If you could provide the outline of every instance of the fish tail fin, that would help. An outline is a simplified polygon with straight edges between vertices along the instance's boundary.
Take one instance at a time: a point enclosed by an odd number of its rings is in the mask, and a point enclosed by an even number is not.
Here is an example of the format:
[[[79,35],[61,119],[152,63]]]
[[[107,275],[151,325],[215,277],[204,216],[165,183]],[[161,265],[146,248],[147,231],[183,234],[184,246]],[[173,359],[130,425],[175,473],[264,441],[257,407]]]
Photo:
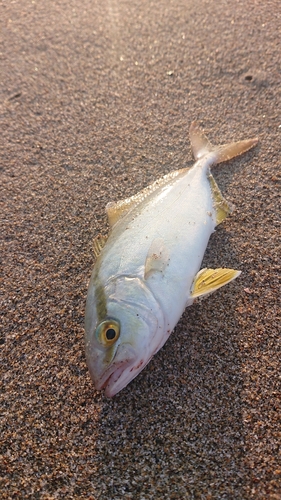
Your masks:
[[[190,138],[192,150],[194,156],[196,160],[197,160],[209,153],[213,152],[216,157],[214,163],[219,163],[230,159],[240,155],[255,146],[258,142],[258,138],[249,139],[217,146],[213,146],[209,141],[203,131],[196,122],[192,122],[190,129]]]

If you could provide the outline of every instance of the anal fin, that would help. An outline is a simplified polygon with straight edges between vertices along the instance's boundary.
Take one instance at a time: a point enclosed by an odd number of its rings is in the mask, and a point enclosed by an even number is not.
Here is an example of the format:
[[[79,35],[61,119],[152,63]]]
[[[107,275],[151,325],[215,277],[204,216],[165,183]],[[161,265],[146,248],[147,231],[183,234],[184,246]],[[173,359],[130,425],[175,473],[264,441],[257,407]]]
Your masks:
[[[211,188],[213,201],[216,214],[216,223],[217,225],[221,223],[232,211],[233,210],[230,204],[226,201],[221,192],[212,174],[208,174],[210,175],[208,176]]]
[[[192,298],[202,297],[212,293],[216,290],[230,282],[240,275],[241,271],[226,268],[222,268],[212,269],[205,268],[198,272],[194,279],[193,284],[191,295]]]

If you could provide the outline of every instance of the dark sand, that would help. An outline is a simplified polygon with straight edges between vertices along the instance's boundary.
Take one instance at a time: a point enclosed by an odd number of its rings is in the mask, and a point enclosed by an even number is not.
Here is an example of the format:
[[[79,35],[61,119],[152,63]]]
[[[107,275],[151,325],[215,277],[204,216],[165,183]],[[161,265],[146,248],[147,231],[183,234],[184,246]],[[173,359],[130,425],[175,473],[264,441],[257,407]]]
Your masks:
[[[280,97],[280,1],[134,0],[59,0],[46,2],[22,0],[1,2],[1,83],[2,142],[1,180],[2,252],[4,265],[2,350],[1,439],[3,467],[0,497],[4,499],[205,499],[281,499],[280,420],[280,273]],[[83,327],[86,292],[93,262],[92,239],[100,232],[106,232],[105,203],[131,195],[163,174],[192,163],[188,134],[189,125],[196,117],[215,143],[260,136],[259,146],[244,156],[214,169],[217,182],[236,210],[212,236],[203,265],[241,268],[242,277],[206,300],[186,310],[173,335],[138,378],[111,401],[95,391],[85,365]]]

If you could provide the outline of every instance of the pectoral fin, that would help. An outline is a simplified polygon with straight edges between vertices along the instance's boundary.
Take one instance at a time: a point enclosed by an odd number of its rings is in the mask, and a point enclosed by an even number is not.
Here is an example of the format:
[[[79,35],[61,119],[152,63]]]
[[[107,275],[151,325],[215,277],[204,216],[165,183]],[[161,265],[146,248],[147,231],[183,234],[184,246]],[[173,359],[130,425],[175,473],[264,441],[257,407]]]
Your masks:
[[[146,259],[144,273],[144,278],[146,279],[155,272],[163,272],[167,266],[169,261],[169,252],[164,243],[164,240],[161,238],[157,238],[153,240],[153,241],[149,249]]]
[[[191,296],[193,298],[202,297],[212,293],[216,290],[230,282],[241,274],[241,271],[230,269],[225,268],[209,269],[206,268],[199,271],[195,277],[193,284]]]

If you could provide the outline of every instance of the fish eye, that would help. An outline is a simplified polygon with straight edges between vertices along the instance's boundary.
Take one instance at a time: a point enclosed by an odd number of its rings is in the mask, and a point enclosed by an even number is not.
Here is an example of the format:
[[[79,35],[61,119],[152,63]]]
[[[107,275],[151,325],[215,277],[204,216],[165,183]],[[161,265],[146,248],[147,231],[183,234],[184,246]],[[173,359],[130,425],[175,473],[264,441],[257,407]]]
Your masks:
[[[98,339],[100,343],[107,347],[112,345],[116,342],[119,337],[120,333],[120,325],[118,321],[114,320],[110,319],[112,320],[106,320],[102,322],[97,326],[96,333],[97,339]]]
[[[115,339],[117,333],[115,329],[113,328],[108,328],[106,331],[105,335],[106,335],[107,340],[111,340]]]

